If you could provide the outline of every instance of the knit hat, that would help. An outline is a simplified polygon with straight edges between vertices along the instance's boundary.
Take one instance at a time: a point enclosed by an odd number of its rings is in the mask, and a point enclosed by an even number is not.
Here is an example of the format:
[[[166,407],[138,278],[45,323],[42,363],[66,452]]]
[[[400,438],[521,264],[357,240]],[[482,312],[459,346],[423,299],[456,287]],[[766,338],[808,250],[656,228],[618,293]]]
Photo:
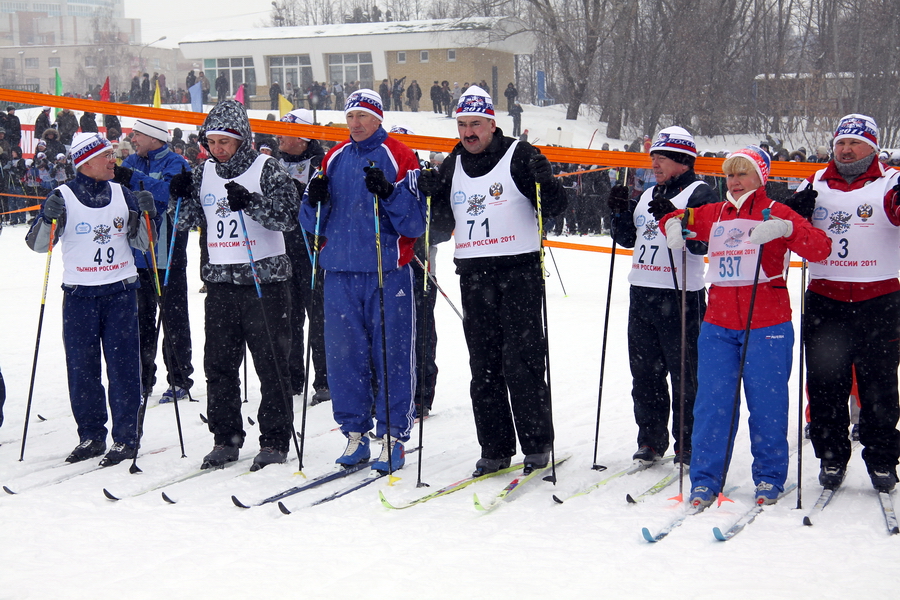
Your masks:
[[[473,85],[466,90],[465,94],[460,97],[456,111],[456,116],[482,116],[493,120],[496,118],[492,99],[488,93],[478,86]]]
[[[395,133],[411,135],[415,135],[413,131],[403,126],[397,125],[391,126],[390,133]]]
[[[748,159],[753,164],[762,186],[765,186],[768,180],[771,164],[771,160],[768,153],[758,146],[752,145],[748,146],[732,153],[728,156],[723,164],[723,168],[731,160],[738,157],[742,157]]]
[[[679,153],[687,155],[693,158],[697,157],[697,149],[693,138],[689,132],[681,127],[673,126],[664,129],[660,131],[656,139],[652,144],[649,151],[650,153],[659,152],[668,157],[667,153]]]
[[[383,121],[383,106],[381,96],[376,92],[370,89],[360,89],[350,94],[346,100],[344,109],[345,115],[351,111],[357,110],[369,113]]]
[[[839,123],[834,135],[834,143],[836,144],[838,140],[846,138],[855,139],[865,142],[872,146],[877,153],[880,149],[878,143],[879,130],[873,118],[860,114],[850,114],[842,118]]]
[[[301,108],[302,109],[296,109],[287,113],[280,119],[282,122],[293,123],[297,123],[305,125],[313,125],[313,115],[310,110]],[[311,138],[305,138],[301,137],[300,139],[308,142]]]
[[[137,119],[132,127],[133,131],[139,132],[147,136],[158,140],[164,143],[169,142],[169,135],[167,125],[166,123],[160,121]]]
[[[92,158],[98,155],[107,149],[112,149],[112,143],[98,133],[82,133],[75,134],[70,152],[74,166],[77,170],[83,164]]]

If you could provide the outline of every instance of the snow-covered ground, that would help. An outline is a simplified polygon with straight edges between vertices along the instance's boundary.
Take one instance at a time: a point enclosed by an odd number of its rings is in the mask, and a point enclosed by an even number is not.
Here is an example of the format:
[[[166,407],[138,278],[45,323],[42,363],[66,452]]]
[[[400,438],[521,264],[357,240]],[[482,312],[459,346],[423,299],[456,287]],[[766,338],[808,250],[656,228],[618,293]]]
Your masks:
[[[434,416],[425,423],[425,452],[411,455],[395,486],[380,482],[336,502],[305,509],[304,505],[344,485],[338,482],[288,499],[293,514],[284,517],[273,504],[244,511],[233,506],[230,495],[252,502],[300,482],[295,463],[244,475],[257,448],[255,427],[247,425],[248,436],[240,464],[165,489],[176,505],[165,504],[157,491],[130,497],[158,482],[196,469],[213,440],[198,414],[206,411],[202,370],[203,312],[196,233],[189,244],[189,283],[197,404],[180,403],[187,458],[181,459],[172,405],[155,405],[163,385],[157,384],[147,414],[140,475],[129,475],[127,464],[52,483],[90,468],[92,464],[67,465],[62,462],[78,440],[68,404],[60,321],[60,256],[53,257],[32,414],[24,462],[18,461],[46,256],[30,252],[24,244],[25,227],[14,227],[0,235],[0,362],[7,385],[6,421],[0,432],[0,483],[19,493],[15,497],[0,493],[0,598],[270,598],[274,597],[521,598],[649,597],[892,598],[900,578],[900,539],[889,537],[859,455],[854,455],[843,491],[812,528],[800,523],[818,493],[816,461],[808,445],[803,449],[803,510],[796,510],[796,493],[769,509],[743,533],[725,545],[712,539],[711,527],[726,525],[752,503],[747,423],[742,424],[728,481],[740,486],[729,503],[694,517],[656,546],[642,540],[641,526],[655,530],[677,514],[676,486],[636,506],[625,503],[625,493],[641,492],[662,476],[664,467],[620,479],[587,496],[556,506],[551,494],[564,497],[627,465],[636,446],[626,346],[628,256],[616,260],[598,460],[611,469],[603,474],[592,470],[603,318],[610,261],[608,254],[558,249],[547,285],[557,454],[573,454],[559,470],[559,485],[540,482],[491,514],[482,515],[474,510],[471,491],[490,498],[512,477],[493,478],[460,492],[404,511],[387,511],[378,501],[378,489],[397,503],[427,493],[415,487],[418,460],[431,490],[466,476],[479,454],[469,402],[467,353],[459,319],[441,298],[436,306],[439,374]],[[303,471],[311,477],[329,470],[345,445],[326,404],[309,409]],[[404,123],[420,134],[453,136],[453,121],[430,113],[390,115],[385,124]],[[448,244],[438,254],[438,275],[442,286],[459,307],[459,291]],[[258,384],[251,368],[249,402],[243,414],[256,420]],[[585,146],[596,124],[575,122],[576,145]],[[543,110],[545,129],[567,124],[561,111]],[[797,307],[800,273],[793,272],[788,283]],[[116,504],[103,498],[103,487],[124,498]],[[608,238],[567,239],[589,244],[609,244]],[[797,419],[796,364],[791,417]],[[795,463],[788,481],[797,480]]]

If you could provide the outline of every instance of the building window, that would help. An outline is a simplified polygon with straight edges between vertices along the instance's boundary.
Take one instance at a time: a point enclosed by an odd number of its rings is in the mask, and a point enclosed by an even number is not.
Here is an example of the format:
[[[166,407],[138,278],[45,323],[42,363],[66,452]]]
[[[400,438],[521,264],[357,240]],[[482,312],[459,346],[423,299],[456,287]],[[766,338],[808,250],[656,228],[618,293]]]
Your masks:
[[[269,83],[278,82],[282,89],[283,94],[289,99],[293,91],[299,89],[303,92],[313,85],[311,60],[307,54],[299,56],[273,56],[269,58]]]
[[[246,84],[246,93],[251,96],[256,94],[256,83],[255,70],[253,66],[253,58],[230,58],[204,59],[204,73],[211,85],[211,96],[216,94],[215,82],[219,75],[224,73],[229,83],[228,95],[233,95],[241,84]]]
[[[35,69],[39,68],[39,58],[24,58],[24,67],[28,69]]]
[[[425,63],[429,62],[429,51],[420,51],[420,61],[421,63]]]
[[[345,85],[349,82],[358,81],[360,88],[372,88],[374,80],[374,72],[371,53],[340,54],[334,54],[328,55],[329,78],[331,83],[338,82]]]
[[[16,68],[15,59],[16,58],[3,58],[3,69],[6,70],[13,70]]]
[[[57,57],[51,57],[49,58],[48,59],[48,67],[52,68],[61,66],[61,58]]]
[[[448,62],[452,62],[456,61],[456,50],[454,49],[448,49],[447,52],[447,58]]]
[[[398,52],[397,55],[397,63],[402,64],[406,63],[406,52]]]

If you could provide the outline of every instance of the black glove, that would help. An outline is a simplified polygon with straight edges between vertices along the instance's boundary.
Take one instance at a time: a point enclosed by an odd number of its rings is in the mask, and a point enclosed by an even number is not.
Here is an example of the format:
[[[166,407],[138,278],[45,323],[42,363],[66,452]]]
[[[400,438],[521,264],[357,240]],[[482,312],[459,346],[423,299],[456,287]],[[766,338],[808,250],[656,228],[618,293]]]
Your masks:
[[[116,165],[114,168],[114,176],[113,180],[114,182],[127,187],[129,186],[133,175],[133,170],[128,168]]]
[[[192,174],[188,172],[183,167],[182,172],[173,176],[169,183],[170,196],[177,198],[184,198],[190,196],[192,189]]]
[[[134,192],[135,197],[137,200],[139,208],[141,212],[146,212],[151,218],[155,218],[157,214],[157,211],[154,198],[152,192],[142,190],[140,191]]]
[[[233,212],[244,210],[248,205],[252,197],[252,193],[240,184],[234,181],[231,181],[225,184],[225,188],[227,192],[227,197],[229,204],[229,209]]]
[[[299,199],[300,197],[301,199],[306,188],[306,184],[305,184],[300,181],[296,179],[292,179],[293,182],[298,194]]]
[[[785,202],[790,208],[807,220],[811,219],[815,208],[818,192],[810,187],[794,194]]]
[[[366,167],[363,169],[366,174],[365,179],[365,184],[368,191],[376,195],[383,200],[388,198],[394,192],[394,185],[388,182],[382,170],[376,167]]]
[[[541,154],[534,154],[529,161],[529,169],[532,173],[536,183],[544,184],[548,184],[554,181],[551,164],[547,157]]]
[[[53,192],[45,201],[43,209],[44,218],[49,222],[61,218],[65,213],[65,201],[57,192]]]
[[[312,178],[307,185],[306,190],[308,199],[311,205],[317,206],[328,202],[330,198],[328,186],[329,180],[327,176],[323,175]]]
[[[648,208],[653,217],[658,221],[662,219],[666,215],[677,210],[674,204],[668,199],[664,197],[662,190],[659,186],[655,186],[653,197],[648,206]]]
[[[608,206],[612,214],[618,214],[626,211],[628,207],[628,202],[630,193],[628,187],[621,184],[617,184],[611,188],[608,201]]]
[[[426,196],[432,196],[439,190],[440,184],[440,178],[438,172],[434,169],[426,169],[421,171],[420,171],[417,182],[418,189]]]

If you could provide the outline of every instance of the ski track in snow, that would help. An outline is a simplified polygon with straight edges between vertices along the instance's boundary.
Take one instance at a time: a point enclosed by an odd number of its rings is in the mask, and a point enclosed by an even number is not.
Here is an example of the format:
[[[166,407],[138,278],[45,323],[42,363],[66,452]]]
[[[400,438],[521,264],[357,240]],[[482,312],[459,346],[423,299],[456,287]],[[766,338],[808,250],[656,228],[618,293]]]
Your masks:
[[[187,458],[181,459],[172,406],[155,406],[164,384],[157,383],[147,412],[143,451],[166,449],[137,459],[144,474],[129,475],[127,464],[86,474],[55,485],[38,486],[92,465],[59,466],[78,441],[68,404],[61,334],[61,255],[53,257],[32,414],[24,462],[18,461],[45,260],[24,245],[25,227],[5,228],[1,237],[0,362],[9,392],[0,434],[0,483],[20,492],[17,496],[0,495],[0,598],[193,597],[271,598],[274,593],[314,599],[352,595],[434,598],[484,598],[515,595],[522,598],[647,597],[739,598],[761,593],[770,598],[893,597],[900,574],[900,539],[889,537],[859,454],[855,454],[843,490],[809,528],[800,523],[818,495],[817,462],[809,446],[804,447],[803,510],[796,510],[796,493],[790,494],[726,545],[714,540],[711,528],[727,526],[751,505],[752,489],[745,410],[728,483],[740,486],[730,503],[690,518],[660,544],[647,544],[640,535],[641,526],[655,531],[678,513],[670,497],[678,493],[678,483],[637,505],[626,504],[625,493],[640,493],[664,475],[666,466],[616,480],[589,495],[555,505],[551,493],[564,498],[630,464],[635,439],[626,343],[629,256],[616,260],[598,462],[610,467],[601,474],[592,470],[600,354],[609,255],[558,249],[553,250],[569,296],[564,298],[552,260],[547,287],[557,453],[571,452],[574,456],[558,470],[559,485],[540,482],[491,514],[481,515],[473,508],[472,491],[487,500],[514,476],[493,478],[410,510],[390,511],[379,505],[378,488],[395,502],[413,499],[469,474],[479,454],[468,398],[468,358],[459,320],[442,298],[436,306],[439,375],[434,419],[426,421],[423,478],[432,488],[415,489],[419,454],[411,455],[394,487],[382,481],[337,501],[312,508],[301,507],[348,484],[346,478],[286,499],[290,516],[281,515],[275,504],[244,510],[233,507],[230,495],[252,503],[301,482],[295,462],[245,475],[249,461],[164,489],[179,504],[165,505],[158,491],[129,496],[197,468],[213,439],[197,413],[206,412],[204,378],[202,372],[203,312],[196,233],[189,240],[189,285],[197,403],[180,402]],[[329,470],[345,445],[325,404],[309,410],[303,472],[310,477]],[[425,113],[400,119],[389,113],[388,126],[400,120],[425,135],[453,135],[453,121]],[[449,243],[438,252],[438,281],[458,306],[460,297]],[[259,387],[251,364],[245,417],[256,419]],[[796,443],[797,364],[793,367],[790,446]],[[248,438],[240,456],[247,460],[257,452],[257,429],[244,422]],[[551,108],[540,113],[550,126],[574,126]],[[789,278],[797,326],[799,272]],[[609,245],[609,238],[566,238],[570,241]],[[101,494],[104,486],[123,500],[111,503]],[[588,137],[595,126],[579,121],[580,136]],[[527,111],[524,126],[540,134]],[[418,442],[418,429],[414,427],[410,447]],[[795,459],[788,477],[797,478]]]

